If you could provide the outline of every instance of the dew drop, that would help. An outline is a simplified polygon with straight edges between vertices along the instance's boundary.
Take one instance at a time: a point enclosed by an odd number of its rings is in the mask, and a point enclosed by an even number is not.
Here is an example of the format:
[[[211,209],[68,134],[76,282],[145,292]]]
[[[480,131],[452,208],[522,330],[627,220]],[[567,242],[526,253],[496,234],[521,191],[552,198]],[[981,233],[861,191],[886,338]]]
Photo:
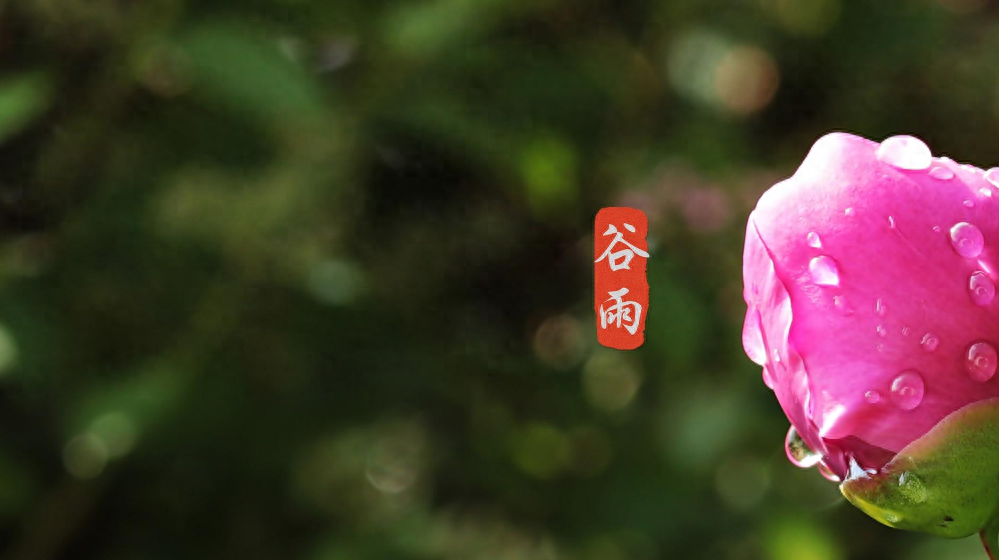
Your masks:
[[[992,196],[992,191],[990,188],[986,187],[981,187],[983,188],[979,189],[979,194],[984,197],[991,198]]]
[[[847,316],[852,315],[854,311],[844,296],[837,295],[833,297],[833,302],[834,306],[838,312],[842,315]]]
[[[773,360],[775,363],[780,364],[781,362],[780,356],[778,351],[776,348],[772,350],[772,356]]]
[[[929,175],[933,178],[939,180],[951,180],[955,176],[954,172],[946,167],[942,166],[937,166],[930,170]]]
[[[884,302],[882,298],[878,298],[876,301],[875,309],[878,316],[885,316],[887,312],[887,307]]]
[[[890,229],[895,229],[896,227],[895,219],[894,217],[889,215],[887,219],[889,224]]]
[[[930,353],[934,352],[938,347],[940,342],[939,337],[932,333],[926,333],[922,339],[921,338],[920,346],[925,352]]]
[[[808,266],[813,283],[824,286],[838,286],[840,282],[838,267],[835,261],[830,257],[823,255],[812,258]]]
[[[816,232],[811,232],[807,234],[807,241],[808,245],[814,248],[819,248],[823,245],[819,236]]]
[[[902,373],[894,379],[891,385],[891,397],[894,405],[903,410],[911,410],[917,407],[921,403],[924,393],[924,382],[922,376],[914,370],[909,370]]]
[[[838,483],[842,480],[823,462],[818,463],[818,470],[823,477],[828,480],[832,482]]]
[[[993,167],[985,172],[984,177],[988,182],[997,187],[999,187],[999,168]]]
[[[822,459],[822,455],[810,449],[805,442],[792,425],[787,433],[785,441],[785,448],[787,456],[791,463],[796,466],[802,468],[809,468],[815,466]]]
[[[978,342],[971,345],[968,349],[965,364],[967,370],[970,377],[976,381],[985,382],[992,378],[996,371],[997,367],[997,353],[995,348],[990,342]]]
[[[908,336],[911,332],[911,327],[907,326],[904,326],[901,331],[902,335],[904,336]]]
[[[849,207],[844,210],[844,215],[848,217],[852,216],[854,213],[854,209],[851,207]]]
[[[968,208],[972,208],[974,207],[974,203],[972,200],[968,199],[969,200],[964,200],[963,205]]]
[[[965,222],[961,222],[954,225],[950,230],[950,237],[952,245],[956,252],[963,257],[970,258],[977,257],[982,251],[984,247],[984,238],[979,228],[972,224]]]
[[[943,230],[942,229],[938,224],[937,226],[933,226],[933,228],[932,228],[934,232],[939,233]]]
[[[887,336],[887,330],[883,325],[878,325],[876,328],[877,335],[883,338]]]
[[[875,404],[881,401],[881,394],[875,390],[868,390],[864,395],[865,401],[871,404]]]
[[[930,167],[932,160],[932,155],[930,149],[920,139],[905,135],[891,137],[883,141],[878,148],[877,153],[878,159],[896,168],[913,171],[924,170]]]
[[[980,306],[985,306],[992,302],[995,296],[996,289],[994,284],[986,274],[980,271],[976,271],[970,276],[969,283],[969,293],[971,298],[974,303]]]

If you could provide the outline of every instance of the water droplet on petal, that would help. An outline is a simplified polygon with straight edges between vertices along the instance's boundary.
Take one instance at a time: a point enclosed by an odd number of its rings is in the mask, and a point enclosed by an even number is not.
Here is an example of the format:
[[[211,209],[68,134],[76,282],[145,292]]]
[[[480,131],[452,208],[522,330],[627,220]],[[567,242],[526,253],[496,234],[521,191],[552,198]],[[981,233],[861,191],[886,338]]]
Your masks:
[[[975,166],[968,164],[961,164],[961,167],[967,171],[971,172],[972,173],[976,173],[976,174],[981,172],[981,170]]]
[[[908,336],[911,332],[911,327],[907,326],[904,326],[901,331],[902,335],[904,336]]]
[[[874,390],[868,390],[864,395],[865,401],[871,404],[877,404],[881,399],[881,395],[878,391]]]
[[[965,222],[961,222],[954,225],[950,230],[950,237],[953,247],[958,254],[967,258],[973,258],[978,256],[982,251],[984,247],[984,238],[979,228],[972,224]]]
[[[812,258],[808,266],[813,283],[824,286],[838,286],[840,282],[838,267],[835,261],[830,257],[823,255]]]
[[[974,203],[973,201],[969,199],[970,200],[964,200],[963,205],[968,208],[972,208],[974,207]]]
[[[878,298],[876,302],[875,309],[878,316],[885,316],[887,312],[887,307],[884,302],[882,298]]]
[[[814,248],[820,248],[822,245],[821,240],[819,236],[816,232],[811,232],[807,234],[807,241],[808,245]]]
[[[889,215],[887,219],[889,224],[890,229],[895,229],[896,227],[895,219],[894,217]]]
[[[996,371],[997,367],[997,353],[995,348],[990,342],[978,342],[971,345],[967,352],[965,365],[970,377],[976,381],[985,382],[992,378]]]
[[[778,350],[776,348],[772,350],[772,356],[773,360],[776,364],[780,364],[781,360]]]
[[[844,212],[845,216],[849,217],[853,215],[854,213],[854,209],[851,207],[849,207],[844,210]]]
[[[922,376],[914,370],[909,370],[902,373],[894,379],[891,385],[891,398],[896,407],[906,411],[915,409],[921,403],[924,393],[924,382]]]
[[[937,226],[933,226],[933,228],[932,228],[934,232],[938,233],[942,231],[942,229],[938,224]]]
[[[970,276],[969,283],[969,293],[971,298],[974,303],[981,306],[985,306],[992,302],[994,298],[996,290],[994,284],[986,274],[980,271],[976,271]]]
[[[837,295],[833,297],[834,306],[838,312],[842,315],[847,316],[852,315],[854,311],[844,296]]]
[[[894,167],[905,170],[919,171],[929,168],[932,162],[932,154],[927,145],[917,138],[905,135],[891,137],[883,141],[878,148],[877,153],[878,159]]]
[[[923,350],[928,353],[931,353],[935,351],[939,345],[940,341],[938,337],[934,334],[930,333],[926,333],[921,340],[920,345]]]
[[[988,182],[997,187],[999,187],[999,168],[993,167],[985,172],[984,177]]]
[[[838,483],[842,480],[823,462],[818,463],[818,470],[823,477],[828,480],[837,483]]]
[[[930,170],[929,175],[933,178],[939,180],[951,180],[955,176],[954,172],[946,167],[942,166],[937,166]]]
[[[882,338],[887,336],[887,330],[883,325],[879,325],[876,327],[876,331],[878,335],[878,336],[883,337]]]
[[[822,455],[810,449],[805,442],[792,425],[787,433],[785,441],[785,448],[787,456],[791,463],[796,466],[802,468],[809,468],[815,466],[822,459]]]
[[[992,196],[992,191],[990,188],[986,187],[981,187],[983,188],[979,189],[979,194],[984,197],[991,198]]]

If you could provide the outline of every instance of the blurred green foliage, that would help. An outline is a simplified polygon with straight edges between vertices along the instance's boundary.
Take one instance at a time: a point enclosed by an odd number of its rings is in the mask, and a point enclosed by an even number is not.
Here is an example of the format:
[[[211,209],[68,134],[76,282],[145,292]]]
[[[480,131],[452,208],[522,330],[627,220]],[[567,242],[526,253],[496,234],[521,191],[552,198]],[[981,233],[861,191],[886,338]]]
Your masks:
[[[740,261],[744,218],[763,189],[790,173],[817,136],[836,128],[878,139],[898,132],[921,135],[936,151],[988,166],[999,152],[999,7],[990,0],[397,0],[142,0],[23,0],[0,4],[0,551],[9,558],[201,558],[611,560],[673,558],[803,560],[963,558],[978,553],[975,540],[951,543],[890,531],[850,507],[818,473],[794,470],[782,455],[786,419],[739,345],[742,314]],[[645,346],[629,354],[596,347],[591,289],[592,219],[600,206],[638,206],[651,218],[651,309]]]

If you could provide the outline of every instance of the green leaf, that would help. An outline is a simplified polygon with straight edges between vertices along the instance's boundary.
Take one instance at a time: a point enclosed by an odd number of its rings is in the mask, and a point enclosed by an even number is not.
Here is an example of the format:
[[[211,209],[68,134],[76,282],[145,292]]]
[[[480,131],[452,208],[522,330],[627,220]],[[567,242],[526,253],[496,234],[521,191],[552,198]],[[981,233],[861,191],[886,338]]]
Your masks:
[[[999,504],[999,397],[968,405],[950,414],[927,433],[903,449],[880,471],[872,474],[855,467],[839,489],[850,502],[875,519],[888,526],[953,538],[964,537],[983,530],[991,524]]]

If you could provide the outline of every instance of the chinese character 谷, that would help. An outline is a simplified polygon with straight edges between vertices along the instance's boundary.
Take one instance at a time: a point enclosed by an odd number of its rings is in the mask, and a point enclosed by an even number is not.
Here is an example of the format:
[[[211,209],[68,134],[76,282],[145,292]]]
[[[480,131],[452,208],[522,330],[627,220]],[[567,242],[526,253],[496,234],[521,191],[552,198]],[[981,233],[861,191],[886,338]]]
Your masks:
[[[609,224],[603,236],[614,235],[613,239],[601,256],[595,262],[599,262],[607,258],[612,271],[625,269],[631,270],[629,264],[636,254],[648,258],[649,254],[624,239],[624,234],[619,231],[613,224]],[[633,233],[637,230],[631,224],[625,223],[624,228]],[[626,246],[615,252],[612,252],[615,246],[620,243]]]
[[[630,334],[634,335],[638,328],[642,311],[642,305],[634,301],[624,301],[622,297],[629,293],[629,288],[621,288],[621,289],[607,292],[611,297],[604,301],[613,301],[614,303],[607,309],[601,304],[599,310],[601,321],[601,328],[605,330],[609,324],[620,328],[623,326]]]

